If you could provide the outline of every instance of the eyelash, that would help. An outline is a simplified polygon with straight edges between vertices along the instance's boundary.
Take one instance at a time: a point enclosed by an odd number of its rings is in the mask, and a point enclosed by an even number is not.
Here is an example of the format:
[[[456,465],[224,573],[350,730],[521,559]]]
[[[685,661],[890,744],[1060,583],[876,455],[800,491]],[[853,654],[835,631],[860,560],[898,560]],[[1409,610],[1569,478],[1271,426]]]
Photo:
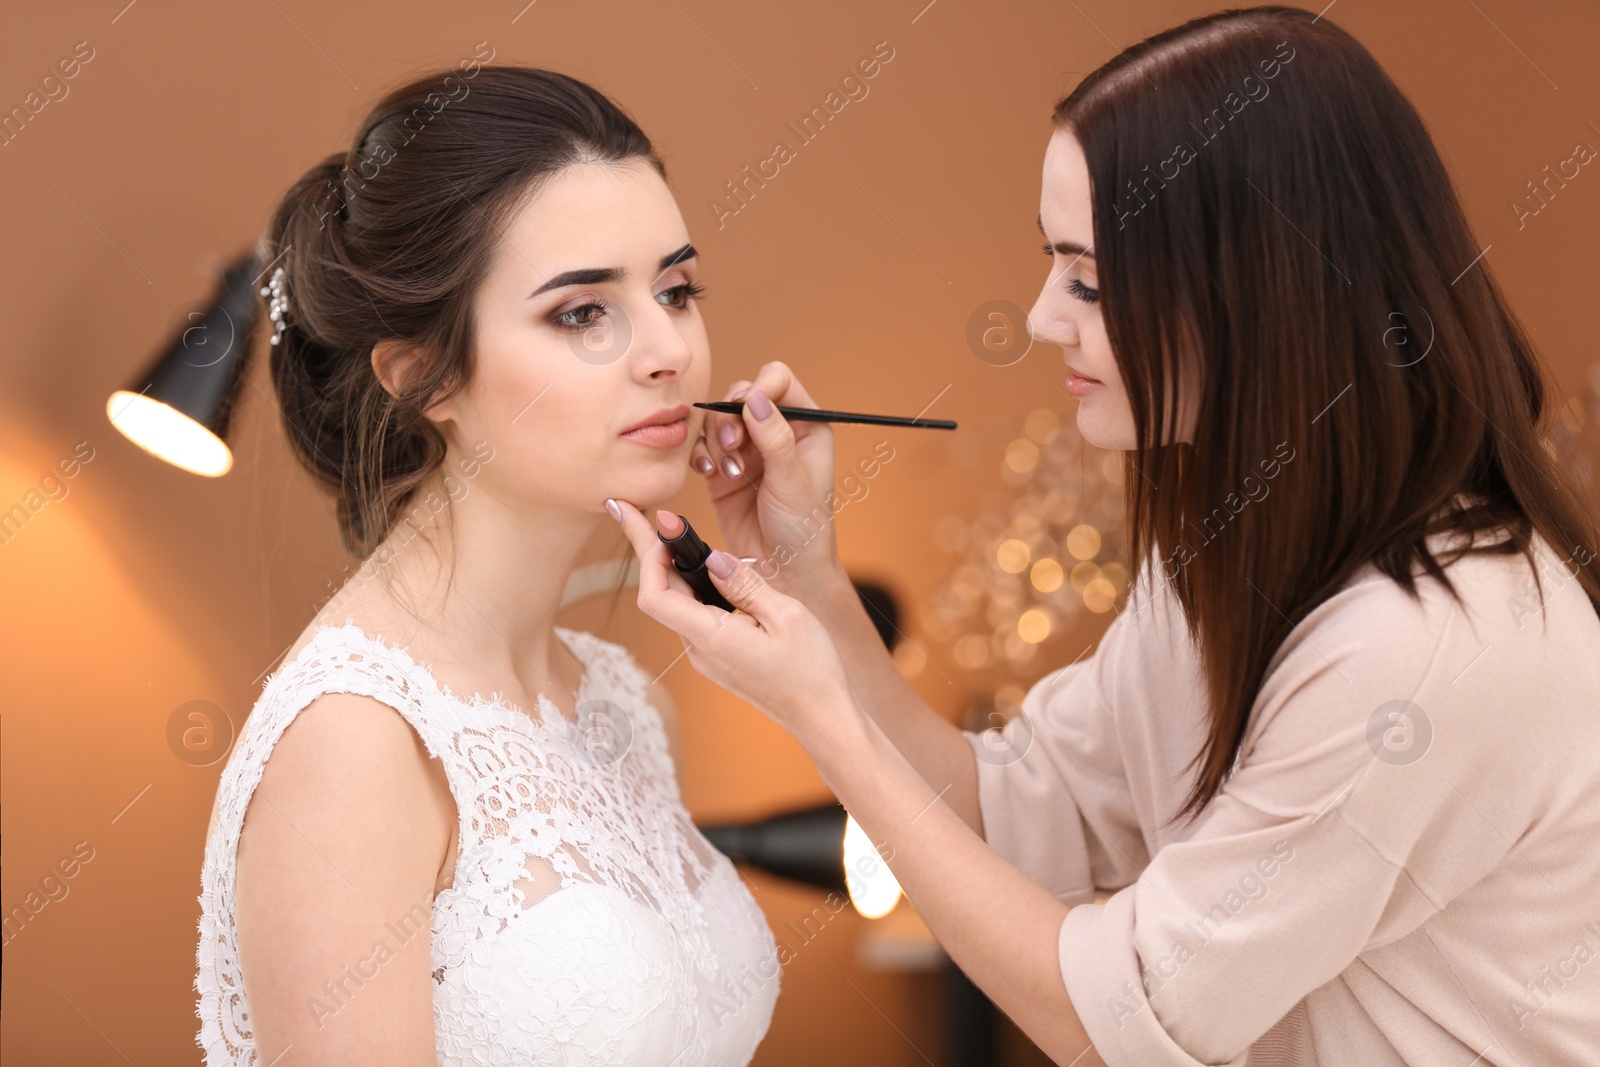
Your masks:
[[[578,321],[575,317],[586,312],[604,313],[610,306],[603,300],[597,299],[551,317],[551,323],[559,328],[576,331],[587,329],[595,325],[594,316],[590,315],[587,321]],[[689,282],[664,290],[662,296],[678,294],[683,302],[668,305],[680,310],[686,310],[690,301],[699,299],[705,295],[705,287]]]
[[[1086,303],[1093,304],[1099,299],[1100,293],[1098,289],[1088,287],[1077,279],[1070,279],[1066,286],[1067,290]],[[1054,249],[1046,243],[1043,247],[1043,254],[1054,257]]]
[[[704,287],[692,282],[687,282],[664,291],[662,295],[673,294],[682,294],[683,302],[680,309],[685,309],[690,301],[702,298],[705,293]]]
[[[1071,279],[1065,288],[1087,304],[1094,304],[1099,298],[1099,290],[1085,286],[1078,279]]]

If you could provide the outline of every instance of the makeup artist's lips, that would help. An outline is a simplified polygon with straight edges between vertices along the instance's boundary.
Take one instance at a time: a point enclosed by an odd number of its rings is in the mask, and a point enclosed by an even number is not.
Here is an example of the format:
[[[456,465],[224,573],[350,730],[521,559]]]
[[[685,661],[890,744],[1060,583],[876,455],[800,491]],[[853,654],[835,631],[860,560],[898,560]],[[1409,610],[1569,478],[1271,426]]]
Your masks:
[[[687,440],[689,406],[681,404],[674,407],[661,409],[619,435],[623,438],[650,447],[664,449],[676,448]]]
[[[1069,366],[1066,382],[1066,389],[1071,395],[1082,398],[1106,387],[1102,381],[1081,375]]]

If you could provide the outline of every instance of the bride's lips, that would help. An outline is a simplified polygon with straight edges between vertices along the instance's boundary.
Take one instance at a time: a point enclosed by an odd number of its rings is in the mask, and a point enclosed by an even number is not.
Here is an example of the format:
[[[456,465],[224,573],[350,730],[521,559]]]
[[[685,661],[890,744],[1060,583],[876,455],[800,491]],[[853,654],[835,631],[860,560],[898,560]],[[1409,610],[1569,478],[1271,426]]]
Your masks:
[[[1106,387],[1102,381],[1084,376],[1069,366],[1066,388],[1071,395],[1082,398]]]
[[[671,449],[682,445],[688,438],[688,406],[680,404],[674,407],[659,410],[619,435],[622,439],[659,449]]]

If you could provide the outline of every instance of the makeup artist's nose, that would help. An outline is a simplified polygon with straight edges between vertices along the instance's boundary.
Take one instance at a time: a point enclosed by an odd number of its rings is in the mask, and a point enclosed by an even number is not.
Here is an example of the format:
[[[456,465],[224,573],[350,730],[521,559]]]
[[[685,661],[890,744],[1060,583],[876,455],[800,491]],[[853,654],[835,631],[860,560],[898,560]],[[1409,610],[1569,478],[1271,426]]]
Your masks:
[[[1077,324],[1070,316],[1052,313],[1046,302],[1046,294],[1042,293],[1028,314],[1028,327],[1033,340],[1076,348],[1080,340]]]

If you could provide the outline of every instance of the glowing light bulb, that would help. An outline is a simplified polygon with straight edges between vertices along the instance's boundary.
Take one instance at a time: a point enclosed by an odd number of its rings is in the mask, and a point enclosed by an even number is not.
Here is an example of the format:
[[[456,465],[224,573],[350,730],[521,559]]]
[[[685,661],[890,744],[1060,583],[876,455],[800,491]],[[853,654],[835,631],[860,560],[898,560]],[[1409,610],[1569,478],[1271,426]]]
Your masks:
[[[902,895],[902,890],[897,880],[868,836],[851,815],[847,817],[843,848],[843,862],[848,890],[852,903],[858,912],[869,919],[881,918],[893,910]]]
[[[131,391],[117,390],[107,401],[107,414],[114,427],[146,451],[184,470],[210,477],[222,476],[231,469],[233,458],[228,446],[209,429],[165,403]]]

